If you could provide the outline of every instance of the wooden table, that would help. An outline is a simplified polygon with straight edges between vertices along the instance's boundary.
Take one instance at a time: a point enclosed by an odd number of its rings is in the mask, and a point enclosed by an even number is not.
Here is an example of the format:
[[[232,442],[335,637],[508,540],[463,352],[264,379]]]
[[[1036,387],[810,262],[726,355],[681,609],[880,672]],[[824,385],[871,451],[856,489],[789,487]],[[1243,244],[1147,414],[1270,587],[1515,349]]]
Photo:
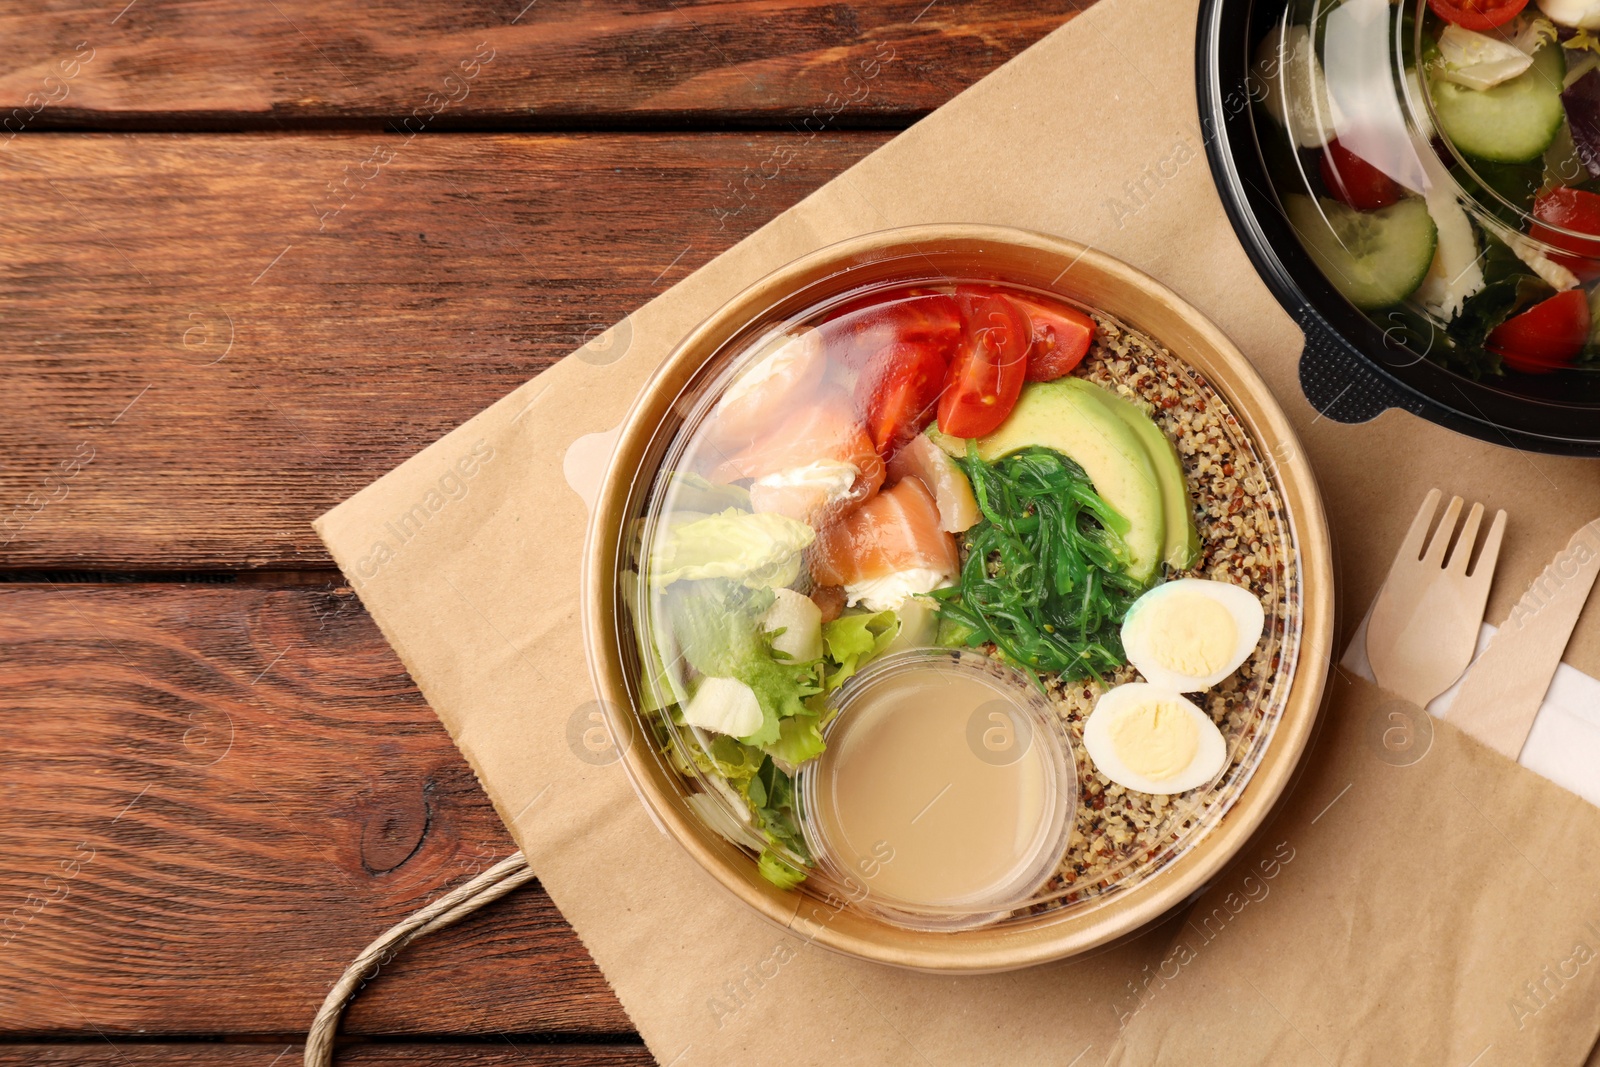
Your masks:
[[[145,0],[40,5],[12,0],[0,15],[0,615],[0,1063],[272,1065],[298,1062],[300,1038],[332,980],[373,935],[515,847],[441,727],[313,534],[309,521],[700,265],[1073,14],[1066,0],[889,0],[871,5],[815,0],[489,0],[485,3]],[[652,1061],[585,949],[545,895],[534,886],[406,953],[371,981],[346,1018],[344,1064],[644,1064]]]

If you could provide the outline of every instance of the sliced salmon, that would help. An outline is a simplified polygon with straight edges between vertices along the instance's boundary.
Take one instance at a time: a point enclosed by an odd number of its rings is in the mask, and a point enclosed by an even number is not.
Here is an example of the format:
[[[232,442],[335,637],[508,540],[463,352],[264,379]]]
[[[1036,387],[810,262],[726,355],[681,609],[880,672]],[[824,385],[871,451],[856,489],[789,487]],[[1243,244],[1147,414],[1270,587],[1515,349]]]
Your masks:
[[[906,571],[924,572],[930,581],[939,580],[919,593],[954,580],[959,568],[959,553],[954,535],[940,528],[940,515],[934,496],[919,478],[904,478],[890,489],[879,494],[820,531],[809,553],[809,567],[817,586],[844,586],[853,603],[859,601],[858,587]]]
[[[752,506],[759,511],[774,511],[816,526],[824,525],[874,495],[885,481],[885,465],[855,412],[848,394],[838,387],[823,387],[810,402],[802,404],[747,447],[729,454],[712,451],[710,479],[723,482],[751,479]]]
[[[749,489],[753,511],[775,512],[815,527],[825,525],[840,514],[859,503],[878,487],[869,478],[863,482],[858,466],[845,460],[829,459],[816,461],[799,468],[781,471],[755,479]],[[881,473],[876,479],[881,483]]]
[[[821,332],[811,328],[799,333],[780,333],[760,341],[758,352],[728,386],[707,419],[703,433],[726,453],[745,449],[804,404],[808,403],[822,382],[828,363]]]
[[[888,465],[889,476],[896,480],[912,477],[919,479],[934,495],[940,518],[940,529],[955,533],[967,530],[980,519],[981,513],[967,477],[955,460],[937,446],[925,435],[919,434],[893,454]]]

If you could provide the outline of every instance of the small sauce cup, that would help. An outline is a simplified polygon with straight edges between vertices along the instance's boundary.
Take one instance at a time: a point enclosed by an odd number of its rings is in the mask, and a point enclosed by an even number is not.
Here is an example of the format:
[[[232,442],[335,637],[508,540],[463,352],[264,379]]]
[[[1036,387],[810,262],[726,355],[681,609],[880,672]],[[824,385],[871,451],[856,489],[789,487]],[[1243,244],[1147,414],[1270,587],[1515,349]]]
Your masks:
[[[829,703],[834,715],[825,732],[827,751],[802,769],[797,782],[807,845],[826,879],[858,907],[889,923],[914,929],[959,930],[991,923],[1023,907],[1056,870],[1072,833],[1077,797],[1075,765],[1066,731],[1046,697],[1020,672],[976,652],[921,648],[889,656],[847,681]]]

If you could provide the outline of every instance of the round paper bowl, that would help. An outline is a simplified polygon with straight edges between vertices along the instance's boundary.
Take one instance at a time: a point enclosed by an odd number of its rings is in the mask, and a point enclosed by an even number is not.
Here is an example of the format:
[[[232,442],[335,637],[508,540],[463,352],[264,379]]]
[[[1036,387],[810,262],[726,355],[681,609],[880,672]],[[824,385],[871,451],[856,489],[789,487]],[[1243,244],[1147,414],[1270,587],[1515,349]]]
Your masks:
[[[1218,329],[1170,290],[1122,262],[1071,241],[1016,229],[974,225],[933,225],[882,231],[841,242],[789,263],[741,292],[683,339],[653,375],[623,423],[590,526],[583,573],[584,634],[596,689],[622,753],[621,763],[653,820],[720,884],[763,917],[808,941],[843,954],[900,967],[947,973],[980,973],[1020,968],[1073,956],[1121,937],[1162,916],[1214,877],[1263,821],[1287,785],[1314,727],[1329,661],[1334,613],[1329,535],[1314,479],[1283,413],[1253,367]],[[894,927],[806,888],[782,891],[760,877],[753,857],[704,824],[688,800],[691,788],[662,755],[634,701],[637,654],[620,585],[630,519],[639,513],[654,471],[688,404],[759,325],[788,317],[850,289],[907,276],[908,272],[1009,282],[1046,290],[1110,314],[1159,342],[1195,369],[1224,397],[1261,456],[1271,456],[1301,581],[1299,645],[1281,667],[1290,673],[1287,703],[1248,781],[1218,823],[1158,872],[1129,889],[1073,906],[975,929],[935,933]]]

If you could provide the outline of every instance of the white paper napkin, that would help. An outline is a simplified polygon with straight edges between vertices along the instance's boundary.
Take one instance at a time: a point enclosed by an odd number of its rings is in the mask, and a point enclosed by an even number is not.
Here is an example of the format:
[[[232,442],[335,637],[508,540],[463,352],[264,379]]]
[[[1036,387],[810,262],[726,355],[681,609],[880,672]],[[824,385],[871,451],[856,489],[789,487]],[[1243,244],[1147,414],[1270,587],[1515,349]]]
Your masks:
[[[1565,663],[1559,665],[1518,761],[1523,766],[1600,807],[1600,681]],[[1371,612],[1370,608],[1339,663],[1341,667],[1368,680],[1375,681],[1366,653],[1367,622]],[[1437,718],[1445,719],[1460,685],[1459,681],[1427,705],[1427,710]],[[1498,629],[1487,623],[1482,625],[1474,657],[1481,655]]]

